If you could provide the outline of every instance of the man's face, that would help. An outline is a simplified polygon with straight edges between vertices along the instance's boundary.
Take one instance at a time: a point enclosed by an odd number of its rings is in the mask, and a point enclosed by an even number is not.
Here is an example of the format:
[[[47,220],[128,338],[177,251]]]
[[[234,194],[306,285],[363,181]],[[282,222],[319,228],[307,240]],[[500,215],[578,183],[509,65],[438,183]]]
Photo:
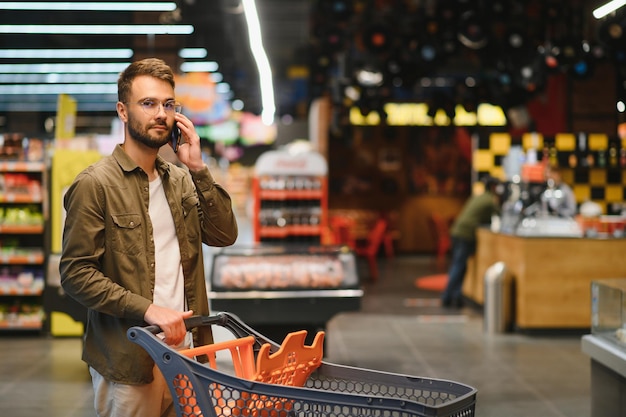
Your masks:
[[[140,76],[133,81],[131,98],[127,104],[128,112],[127,129],[131,138],[153,149],[158,149],[169,142],[169,138],[174,124],[174,114],[171,112],[166,112],[162,104],[170,100],[174,100],[174,91],[168,83],[159,79],[147,76]],[[152,112],[145,110],[141,103],[149,101],[158,105],[153,115]]]

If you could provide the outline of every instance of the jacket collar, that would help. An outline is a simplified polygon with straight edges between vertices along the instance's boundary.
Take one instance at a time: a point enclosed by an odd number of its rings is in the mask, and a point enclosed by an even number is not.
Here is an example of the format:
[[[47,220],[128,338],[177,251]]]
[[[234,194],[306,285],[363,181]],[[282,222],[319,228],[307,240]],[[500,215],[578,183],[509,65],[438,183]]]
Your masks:
[[[117,144],[114,149],[112,154],[115,159],[121,168],[126,172],[131,172],[140,168],[127,154],[122,147],[122,144]],[[156,168],[160,175],[165,174],[170,172],[170,165],[159,155],[157,155],[156,164]]]

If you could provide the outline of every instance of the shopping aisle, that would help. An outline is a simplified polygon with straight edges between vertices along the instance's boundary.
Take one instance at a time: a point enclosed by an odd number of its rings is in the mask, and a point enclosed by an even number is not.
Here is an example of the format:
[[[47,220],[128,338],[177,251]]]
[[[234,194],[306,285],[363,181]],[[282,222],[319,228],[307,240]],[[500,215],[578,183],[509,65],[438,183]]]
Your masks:
[[[327,331],[327,361],[432,378],[448,379],[474,386],[478,389],[476,417],[590,417],[590,359],[580,351],[580,336],[532,336],[516,334],[485,335],[482,329],[482,316],[478,309],[467,307],[461,310],[446,310],[439,307],[437,293],[417,290],[413,284],[415,278],[437,272],[434,259],[424,256],[398,256],[391,260],[381,259],[381,279],[375,283],[364,282],[365,293],[361,311],[341,314],[331,319]],[[0,415],[15,417],[93,417],[91,388],[86,367],[80,360],[81,341],[76,338],[58,338],[2,335],[0,342]],[[368,268],[363,264],[364,275]]]

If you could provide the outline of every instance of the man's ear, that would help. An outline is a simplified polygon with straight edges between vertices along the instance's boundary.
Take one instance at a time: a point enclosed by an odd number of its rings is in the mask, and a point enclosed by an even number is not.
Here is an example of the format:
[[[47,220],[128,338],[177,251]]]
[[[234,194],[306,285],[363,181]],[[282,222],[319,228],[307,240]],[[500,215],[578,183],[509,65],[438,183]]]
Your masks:
[[[122,103],[117,101],[116,108],[118,116],[123,123],[126,123],[128,119],[126,106]]]

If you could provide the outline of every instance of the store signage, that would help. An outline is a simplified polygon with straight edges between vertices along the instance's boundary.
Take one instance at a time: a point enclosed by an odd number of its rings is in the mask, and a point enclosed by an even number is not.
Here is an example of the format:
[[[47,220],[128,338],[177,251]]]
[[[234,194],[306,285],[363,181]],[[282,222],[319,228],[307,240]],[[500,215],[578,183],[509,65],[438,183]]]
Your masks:
[[[61,140],[70,139],[74,138],[75,134],[77,107],[77,102],[75,98],[65,94],[59,94],[57,102],[57,110],[55,132],[55,138]]]
[[[423,103],[387,103],[384,107],[387,117],[386,124],[394,126],[446,126],[450,125],[463,126],[506,126],[506,117],[501,107],[485,103],[478,105],[476,112],[467,112],[462,105],[457,105],[455,109],[455,115],[452,120],[442,109],[438,109],[433,117],[429,115],[429,108],[427,104]],[[381,123],[379,113],[375,111],[371,111],[368,115],[364,116],[358,107],[354,107],[350,109],[350,121],[352,125],[377,125]]]
[[[317,152],[313,151],[294,153],[284,150],[275,150],[263,153],[257,160],[255,167],[255,173],[257,176],[266,175],[302,175],[319,176],[327,174],[327,164],[325,158]]]

